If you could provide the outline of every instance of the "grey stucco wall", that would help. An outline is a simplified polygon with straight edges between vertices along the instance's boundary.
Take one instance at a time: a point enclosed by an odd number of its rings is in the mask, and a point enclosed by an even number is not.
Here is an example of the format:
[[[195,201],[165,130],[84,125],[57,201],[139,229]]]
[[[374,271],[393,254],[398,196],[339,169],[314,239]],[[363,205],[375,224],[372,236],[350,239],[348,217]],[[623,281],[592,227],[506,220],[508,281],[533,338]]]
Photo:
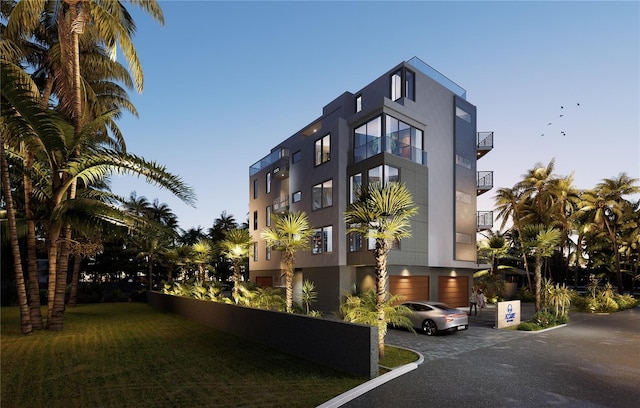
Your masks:
[[[328,366],[359,377],[373,378],[378,375],[378,363],[377,328],[369,326],[258,309],[150,292],[148,296],[148,304],[157,310],[178,314],[190,320],[269,346],[286,353]]]

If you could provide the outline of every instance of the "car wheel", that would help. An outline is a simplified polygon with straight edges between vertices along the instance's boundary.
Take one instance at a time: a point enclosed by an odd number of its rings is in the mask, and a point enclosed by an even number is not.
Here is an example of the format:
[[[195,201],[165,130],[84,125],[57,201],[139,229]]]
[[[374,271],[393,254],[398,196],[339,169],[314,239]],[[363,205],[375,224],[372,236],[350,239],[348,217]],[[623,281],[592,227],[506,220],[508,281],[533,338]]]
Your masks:
[[[422,326],[423,332],[427,335],[432,336],[436,334],[437,332],[437,327],[434,321],[430,320],[425,320],[427,321],[424,321]]]

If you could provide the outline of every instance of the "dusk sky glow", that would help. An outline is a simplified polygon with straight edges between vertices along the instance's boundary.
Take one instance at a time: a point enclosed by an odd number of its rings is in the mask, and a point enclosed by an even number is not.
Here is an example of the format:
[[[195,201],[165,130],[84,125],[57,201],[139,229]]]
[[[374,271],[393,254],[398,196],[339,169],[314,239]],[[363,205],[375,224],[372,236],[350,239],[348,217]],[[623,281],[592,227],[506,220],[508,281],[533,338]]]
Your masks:
[[[125,116],[119,123],[130,152],[162,164],[193,187],[198,199],[193,209],[164,191],[135,178],[112,176],[113,192],[128,197],[131,192],[169,204],[183,229],[201,226],[206,231],[224,210],[242,223],[247,218],[249,195],[249,166],[269,153],[273,147],[322,115],[322,107],[347,90],[354,93],[399,63],[417,56],[467,91],[467,100],[477,106],[478,131],[494,131],[494,149],[478,162],[478,171],[494,170],[494,189],[479,197],[478,210],[492,210],[496,188],[511,187],[536,163],[546,164],[555,157],[555,173],[564,176],[573,172],[576,188],[591,188],[604,178],[616,177],[621,172],[640,179],[640,3],[636,1],[608,2],[502,2],[360,1],[278,2],[160,1],[167,22],[163,28],[127,3],[139,29],[134,40],[145,73],[144,93],[129,93],[141,117]]]

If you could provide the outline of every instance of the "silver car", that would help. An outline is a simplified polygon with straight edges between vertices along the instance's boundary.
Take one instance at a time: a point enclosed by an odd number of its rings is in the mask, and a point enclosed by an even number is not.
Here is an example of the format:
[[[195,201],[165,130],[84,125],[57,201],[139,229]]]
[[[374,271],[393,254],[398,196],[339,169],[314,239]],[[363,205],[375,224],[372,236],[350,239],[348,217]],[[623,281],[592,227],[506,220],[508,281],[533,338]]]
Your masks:
[[[453,331],[466,330],[468,327],[468,317],[467,313],[441,302],[425,301],[410,301],[402,304],[414,312],[409,316],[414,328],[422,331],[429,336],[437,334],[440,331]]]

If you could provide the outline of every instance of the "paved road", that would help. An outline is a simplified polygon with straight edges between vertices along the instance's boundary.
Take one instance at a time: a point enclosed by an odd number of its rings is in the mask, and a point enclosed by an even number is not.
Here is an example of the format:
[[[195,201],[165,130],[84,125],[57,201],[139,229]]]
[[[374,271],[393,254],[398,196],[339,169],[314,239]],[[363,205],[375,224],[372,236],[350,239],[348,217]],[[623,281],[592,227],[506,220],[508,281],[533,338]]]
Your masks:
[[[430,337],[391,329],[387,337],[387,343],[413,349],[423,354],[425,361],[417,369],[380,386],[343,405],[350,408],[371,407],[498,407],[614,407],[634,408],[640,406],[640,307],[610,315],[571,314],[569,325],[548,331],[533,333],[492,329],[492,314],[485,311],[482,317],[471,317],[469,330],[448,335]],[[529,311],[523,308],[523,321]]]

